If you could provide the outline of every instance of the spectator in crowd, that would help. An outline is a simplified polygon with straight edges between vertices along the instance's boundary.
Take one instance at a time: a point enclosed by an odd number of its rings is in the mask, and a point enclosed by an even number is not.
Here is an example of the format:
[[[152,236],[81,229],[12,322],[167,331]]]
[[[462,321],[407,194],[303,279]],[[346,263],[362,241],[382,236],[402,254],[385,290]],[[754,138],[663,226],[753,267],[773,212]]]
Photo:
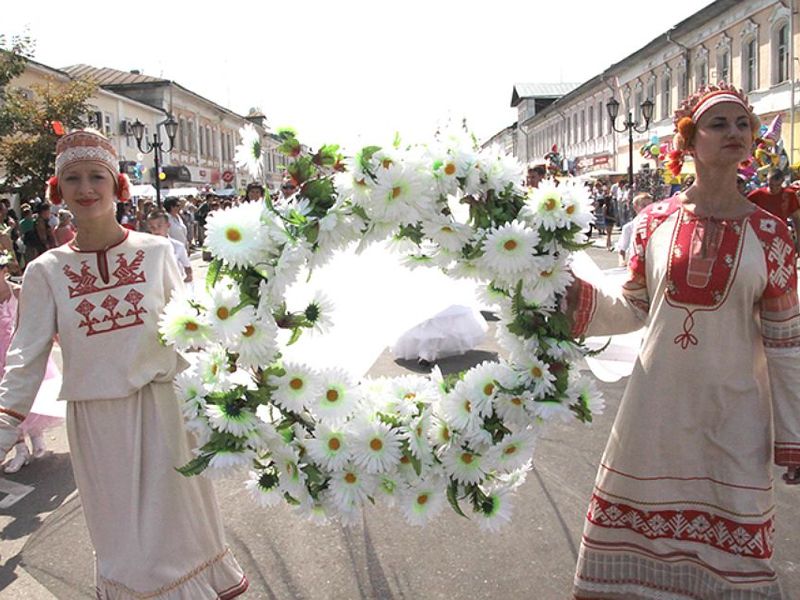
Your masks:
[[[169,237],[183,244],[189,250],[188,244],[187,229],[185,224],[180,214],[180,202],[178,198],[171,197],[164,200],[163,204],[164,210],[167,213],[169,221]]]
[[[529,188],[538,188],[539,183],[545,178],[546,174],[546,168],[542,165],[537,165],[528,168],[527,173],[526,179],[526,183]]]
[[[191,249],[194,244],[195,236],[195,225],[194,214],[195,208],[194,201],[194,197],[190,195],[187,199],[181,198],[179,203],[180,209],[179,214],[185,225],[187,234],[187,249]]]
[[[263,200],[264,196],[264,186],[255,182],[251,182],[253,183],[248,184],[246,191],[246,200],[249,201],[259,200]]]
[[[151,234],[161,236],[169,239],[179,266],[183,269],[184,275],[184,282],[192,282],[193,276],[191,264],[185,245],[169,236],[169,218],[166,212],[161,210],[157,210],[150,213],[148,217],[148,229]]]
[[[800,202],[796,193],[793,189],[784,187],[785,172],[777,168],[769,171],[768,176],[768,185],[754,190],[748,195],[748,199],[755,204],[786,222],[790,220],[793,226],[795,234],[795,244],[797,248],[797,233],[800,229]]]
[[[620,237],[617,243],[617,251],[619,255],[619,261],[620,265],[626,265],[630,257],[631,250],[633,243],[633,233],[636,221],[635,217],[629,221],[622,227]],[[633,211],[636,215],[647,206],[653,202],[653,197],[648,193],[639,193],[634,198],[632,202]]]
[[[58,215],[59,222],[57,226],[54,230],[54,236],[56,244],[59,246],[69,243],[75,237],[76,229],[73,223],[73,216],[71,212],[63,208]]]
[[[56,247],[56,244],[50,224],[51,205],[47,202],[41,202],[37,208],[37,214],[33,222],[33,227],[25,234],[24,241],[26,248],[26,262],[30,262],[49,249]]]
[[[213,198],[213,194],[207,194],[197,208],[194,214],[194,218],[197,226],[197,242],[199,246],[203,246],[205,239],[205,228],[208,215],[210,211],[210,203]]]

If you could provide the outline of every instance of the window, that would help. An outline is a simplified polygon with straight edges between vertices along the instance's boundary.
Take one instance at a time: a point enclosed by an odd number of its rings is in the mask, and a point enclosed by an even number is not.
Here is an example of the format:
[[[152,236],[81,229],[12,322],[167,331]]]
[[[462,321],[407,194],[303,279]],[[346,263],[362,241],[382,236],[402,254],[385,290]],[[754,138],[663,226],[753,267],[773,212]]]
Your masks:
[[[188,151],[188,132],[187,128],[186,121],[183,117],[179,117],[179,142],[178,147],[180,151],[184,152]]]
[[[577,144],[579,137],[578,114],[577,112],[573,114],[573,125],[572,123],[573,131],[573,144]]]
[[[580,110],[580,142],[586,141],[586,114],[585,110]]]
[[[697,88],[708,84],[708,63],[706,59],[700,59],[697,64],[696,69],[696,82]]]
[[[189,152],[195,154],[197,150],[196,130],[195,123],[194,119],[189,119],[187,123],[188,137],[188,148]]]
[[[199,150],[200,156],[205,156],[206,152],[205,138],[204,133],[204,127],[200,126],[199,129]]]
[[[602,137],[604,132],[603,127],[603,120],[604,116],[603,103],[599,102],[597,106],[597,134],[596,132],[597,137]]]
[[[650,100],[652,102],[656,102],[656,80],[654,76],[652,76],[648,79],[646,99]]]
[[[206,126],[205,131],[206,155],[210,157],[213,155],[213,150],[211,146],[211,138],[210,127]]]
[[[98,131],[102,131],[103,122],[102,111],[92,110],[87,116],[87,125],[91,128],[95,129]]]
[[[775,44],[775,66],[774,83],[779,83],[788,80],[789,76],[789,37],[788,24],[783,24],[777,29],[774,40]]]
[[[730,50],[724,49],[718,54],[717,65],[718,79],[721,81],[730,82]]]
[[[102,130],[106,137],[111,137],[112,133],[112,115],[109,113],[104,113],[103,118],[103,126]]]
[[[215,128],[212,132],[211,141],[212,139],[211,148],[211,156],[214,158],[219,158],[218,147],[218,136],[217,131]]]
[[[569,117],[567,117],[566,120],[566,132],[565,145],[569,145],[571,142],[571,121]]]
[[[755,36],[751,37],[743,43],[742,59],[743,73],[743,86],[746,93],[758,88],[757,55],[758,48]]]
[[[661,102],[661,118],[670,118],[672,110],[671,95],[671,76],[670,72],[665,72],[662,77]]]
[[[678,87],[679,97],[681,100],[686,98],[688,95],[688,78],[686,69],[684,67],[678,76]]]
[[[641,86],[637,86],[635,93],[635,97],[634,116],[634,121],[638,123],[641,121],[641,106],[643,102],[643,92]]]
[[[588,106],[588,136],[590,140],[595,137],[594,113],[594,106]]]

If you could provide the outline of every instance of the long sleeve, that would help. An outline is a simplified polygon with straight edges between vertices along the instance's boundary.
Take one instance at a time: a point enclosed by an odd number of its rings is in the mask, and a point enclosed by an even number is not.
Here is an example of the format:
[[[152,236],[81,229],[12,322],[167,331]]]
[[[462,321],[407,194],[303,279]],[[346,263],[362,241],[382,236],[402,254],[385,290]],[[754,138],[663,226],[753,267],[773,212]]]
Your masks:
[[[0,386],[0,451],[8,451],[17,440],[17,427],[29,412],[45,373],[47,361],[57,329],[55,299],[46,279],[44,270],[40,261],[33,261],[25,272],[19,303],[19,322],[6,357],[6,370]]]
[[[800,307],[798,303],[796,270],[794,269],[795,254],[787,231],[786,236],[775,237],[767,252],[768,284],[760,303],[761,328],[767,363],[773,409],[774,433],[774,458],[777,465],[791,467],[800,466]]]
[[[179,266],[171,245],[165,256],[163,278],[164,276],[164,299],[165,303],[169,301],[176,292],[183,292],[185,288],[184,280],[185,276]]]

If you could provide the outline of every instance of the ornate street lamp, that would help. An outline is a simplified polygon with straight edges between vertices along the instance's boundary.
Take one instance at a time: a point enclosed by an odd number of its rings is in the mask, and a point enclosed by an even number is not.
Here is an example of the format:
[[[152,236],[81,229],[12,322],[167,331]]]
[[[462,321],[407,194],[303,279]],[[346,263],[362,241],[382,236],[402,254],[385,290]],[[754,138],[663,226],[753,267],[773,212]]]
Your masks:
[[[644,124],[640,127],[633,119],[632,112],[628,112],[627,118],[622,128],[617,128],[616,123],[616,119],[618,115],[620,103],[613,96],[607,103],[606,108],[614,130],[620,133],[628,132],[629,142],[629,159],[628,176],[629,186],[633,187],[633,132],[643,133],[647,130],[653,114],[654,104],[650,99],[645,100],[641,105],[641,109],[644,120]]]
[[[145,125],[137,119],[131,126],[139,150],[145,154],[152,152],[154,153],[155,174],[155,181],[157,205],[160,209],[161,204],[160,167],[163,152],[169,153],[174,147],[174,141],[177,134],[178,127],[178,123],[170,114],[167,119],[156,124],[156,127],[152,137],[152,141],[145,138]],[[169,147],[164,150],[159,131],[159,127],[163,125],[169,141]]]

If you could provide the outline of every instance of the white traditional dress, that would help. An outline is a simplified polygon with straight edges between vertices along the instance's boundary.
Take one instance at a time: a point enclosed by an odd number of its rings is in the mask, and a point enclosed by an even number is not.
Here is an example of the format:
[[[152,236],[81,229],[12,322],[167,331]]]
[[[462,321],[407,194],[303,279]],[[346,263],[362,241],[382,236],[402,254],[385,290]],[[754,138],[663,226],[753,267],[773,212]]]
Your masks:
[[[647,324],[642,348],[625,392],[600,466],[587,516],[575,578],[574,596],[578,599],[782,599],[780,585],[772,566],[774,523],[772,460],[783,466],[800,466],[800,319],[798,315],[797,282],[792,241],[785,224],[761,209],[736,220],[694,216],[676,197],[650,206],[637,219],[630,276],[619,297],[612,297],[582,281],[574,321],[575,334],[605,335],[629,332]]]
[[[96,558],[96,582],[98,599],[211,600],[233,598],[247,589],[247,580],[225,544],[223,530],[211,483],[203,477],[186,478],[174,470],[192,458],[173,386],[173,377],[185,364],[173,348],[158,343],[158,318],[167,300],[183,283],[170,242],[166,238],[130,231],[122,242],[101,252],[81,252],[69,244],[48,251],[31,263],[25,273],[19,304],[19,325],[8,353],[5,376],[0,386],[0,448],[9,449],[16,439],[16,427],[26,416],[42,379],[54,335],[58,334],[63,355],[63,382],[59,397],[67,402],[67,427],[74,472]]]

